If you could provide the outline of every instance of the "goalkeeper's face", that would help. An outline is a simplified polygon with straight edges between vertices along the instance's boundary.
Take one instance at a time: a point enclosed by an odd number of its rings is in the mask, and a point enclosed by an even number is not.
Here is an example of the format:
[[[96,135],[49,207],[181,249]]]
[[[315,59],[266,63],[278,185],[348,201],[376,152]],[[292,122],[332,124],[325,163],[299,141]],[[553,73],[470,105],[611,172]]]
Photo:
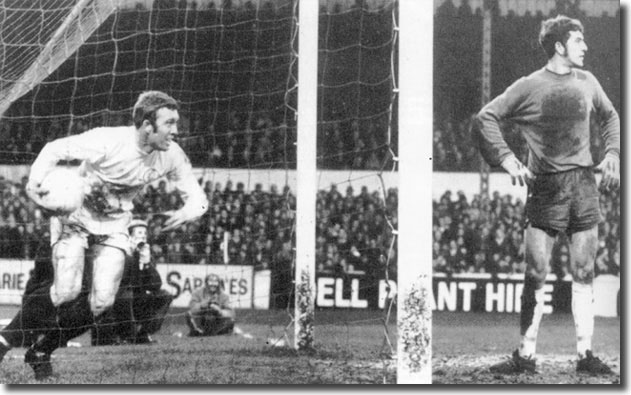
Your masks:
[[[172,141],[177,137],[178,133],[177,122],[178,124],[179,116],[178,111],[163,107],[156,111],[156,121],[148,125],[150,129],[148,136],[148,142],[153,150],[167,151]]]

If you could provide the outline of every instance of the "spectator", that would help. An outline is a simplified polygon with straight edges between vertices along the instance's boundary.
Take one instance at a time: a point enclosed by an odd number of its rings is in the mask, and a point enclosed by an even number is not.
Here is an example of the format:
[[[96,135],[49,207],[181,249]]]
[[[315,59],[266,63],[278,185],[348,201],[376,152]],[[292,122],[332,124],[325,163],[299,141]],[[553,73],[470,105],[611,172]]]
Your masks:
[[[189,306],[189,310],[186,314],[186,321],[190,329],[189,336],[209,336],[229,334],[233,331],[235,323],[235,313],[232,307],[228,296],[223,290],[220,278],[217,275],[211,274],[206,277],[204,286],[193,291]]]

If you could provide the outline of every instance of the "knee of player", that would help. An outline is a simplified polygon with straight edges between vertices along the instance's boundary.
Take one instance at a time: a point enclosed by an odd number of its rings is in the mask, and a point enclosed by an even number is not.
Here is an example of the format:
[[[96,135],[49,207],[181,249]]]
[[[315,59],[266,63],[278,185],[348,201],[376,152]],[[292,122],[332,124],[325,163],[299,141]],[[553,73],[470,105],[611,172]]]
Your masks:
[[[113,306],[114,302],[114,297],[106,297],[100,296],[102,297],[90,297],[90,308],[95,317],[100,315]]]
[[[54,306],[58,306],[64,303],[69,302],[77,298],[81,291],[81,284],[54,284],[50,289],[50,294],[51,300]]]
[[[572,275],[573,281],[582,284],[592,284],[594,277],[594,269],[593,265],[575,266],[572,271]]]
[[[576,268],[579,270],[585,270],[589,271],[593,270],[595,259],[595,254],[591,254],[586,252],[582,254],[572,254],[570,257],[570,266]]]
[[[534,289],[539,289],[545,284],[546,278],[548,274],[548,269],[544,267],[545,268],[537,267],[531,267],[529,266],[526,271],[525,276],[525,282],[532,282],[533,285],[535,285]]]

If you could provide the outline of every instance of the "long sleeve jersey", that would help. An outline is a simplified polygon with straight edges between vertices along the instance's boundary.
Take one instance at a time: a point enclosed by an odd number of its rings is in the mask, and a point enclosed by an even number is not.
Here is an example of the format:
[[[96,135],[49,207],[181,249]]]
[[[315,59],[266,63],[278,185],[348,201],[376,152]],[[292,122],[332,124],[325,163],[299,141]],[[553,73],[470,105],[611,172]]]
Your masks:
[[[498,165],[508,156],[512,154],[500,130],[500,121],[512,121],[524,136],[528,147],[528,168],[535,174],[560,172],[580,167],[589,167],[593,165],[590,147],[590,118],[594,113],[601,123],[606,152],[612,152],[619,156],[620,150],[620,121],[613,105],[594,76],[587,71],[574,69],[569,74],[559,75],[544,68],[518,80],[483,108],[477,116],[479,145],[481,154],[490,165]]]
[[[90,186],[90,192],[86,195],[83,205],[69,216],[69,221],[80,224],[91,233],[101,235],[122,232],[126,233],[133,206],[132,200],[143,187],[163,177],[167,178],[183,196],[185,204],[183,209],[191,211],[191,217],[199,217],[206,211],[208,204],[205,194],[195,178],[190,162],[180,146],[173,142],[166,151],[143,152],[137,145],[135,128],[131,126],[124,127],[103,127],[92,129],[81,134],[63,138],[50,142],[44,147],[31,167],[30,181],[39,184],[45,176],[60,160],[78,160],[82,162],[80,171],[86,178]]]

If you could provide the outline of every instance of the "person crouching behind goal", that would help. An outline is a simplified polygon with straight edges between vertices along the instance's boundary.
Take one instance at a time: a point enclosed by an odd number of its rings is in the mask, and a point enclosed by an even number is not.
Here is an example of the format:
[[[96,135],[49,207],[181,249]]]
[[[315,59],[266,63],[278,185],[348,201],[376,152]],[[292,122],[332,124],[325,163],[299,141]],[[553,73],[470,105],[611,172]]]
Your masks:
[[[148,223],[141,219],[134,219],[128,227],[133,251],[127,262],[120,289],[113,307],[100,322],[93,327],[91,333],[91,345],[132,344],[147,344],[156,342],[150,336],[160,330],[174,296],[162,289],[162,280],[151,257],[150,246],[147,241],[147,233]]]
[[[32,164],[26,190],[29,197],[41,207],[47,208],[46,197],[54,186],[47,190],[44,182],[60,162],[81,162],[81,174],[90,187],[80,207],[73,212],[58,217],[62,224],[60,234],[51,240],[54,277],[52,285],[33,294],[40,295],[23,306],[20,313],[24,329],[44,327],[45,334],[26,351],[25,360],[34,371],[36,380],[42,380],[52,375],[51,354],[65,342],[87,331],[113,304],[120,285],[127,255],[131,254],[128,226],[132,218],[133,199],[147,184],[162,178],[168,179],[184,199],[184,204],[180,209],[164,213],[168,217],[163,227],[164,231],[172,230],[187,222],[201,217],[207,210],[208,201],[194,174],[188,157],[174,140],[178,136],[179,104],[170,96],[157,90],[141,93],[133,108],[133,126],[98,127],[79,134],[58,139],[46,144]],[[92,275],[85,303],[68,304],[81,296],[86,251],[92,262]],[[0,341],[0,356],[4,356],[10,347]]]
[[[190,329],[189,336],[209,336],[229,334],[233,333],[235,322],[235,313],[230,304],[229,297],[222,289],[220,278],[217,275],[211,274],[206,277],[204,286],[197,289],[192,292],[191,300],[189,306],[189,310],[186,314],[186,320]]]

